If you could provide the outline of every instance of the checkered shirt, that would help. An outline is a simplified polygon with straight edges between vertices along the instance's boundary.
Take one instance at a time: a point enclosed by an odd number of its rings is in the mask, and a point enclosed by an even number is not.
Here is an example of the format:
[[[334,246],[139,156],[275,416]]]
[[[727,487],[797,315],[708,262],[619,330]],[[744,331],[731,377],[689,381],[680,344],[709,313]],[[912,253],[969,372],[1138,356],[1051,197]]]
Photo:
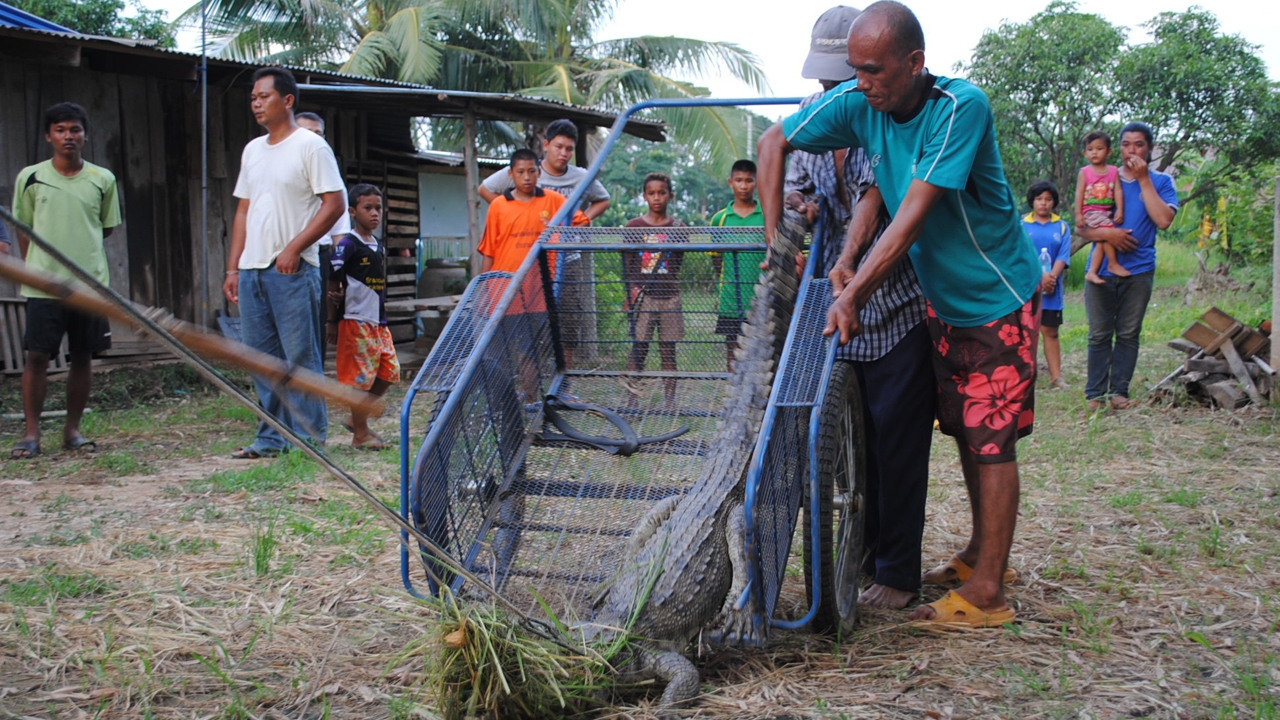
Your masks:
[[[846,207],[839,196],[834,152],[817,155],[797,150],[791,154],[784,186],[784,195],[798,190],[807,200],[819,203],[819,219],[823,252],[823,270],[830,273],[841,254],[854,207],[868,188],[876,184],[872,168],[861,148],[847,151],[842,172],[851,205]],[[913,328],[926,318],[926,303],[912,263],[905,255],[859,313],[863,332],[837,351],[837,359],[865,362],[882,358]],[[858,261],[860,268],[879,241],[887,223],[883,221],[876,238]],[[823,93],[814,93],[801,103],[802,108],[821,97]]]

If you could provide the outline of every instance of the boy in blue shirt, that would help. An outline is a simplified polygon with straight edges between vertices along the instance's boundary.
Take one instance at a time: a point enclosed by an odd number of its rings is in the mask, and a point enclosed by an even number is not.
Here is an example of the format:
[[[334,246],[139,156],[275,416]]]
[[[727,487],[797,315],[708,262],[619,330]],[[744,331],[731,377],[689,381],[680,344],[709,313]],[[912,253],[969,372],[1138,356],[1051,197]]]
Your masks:
[[[1061,277],[1069,265],[1072,240],[1069,226],[1055,212],[1060,200],[1057,188],[1050,181],[1041,181],[1032,185],[1027,193],[1027,202],[1032,211],[1023,217],[1023,224],[1042,263],[1041,290],[1043,294],[1041,320],[1041,336],[1043,340],[1045,360],[1049,370],[1051,387],[1066,390],[1067,385],[1061,376],[1061,356],[1059,330],[1063,320],[1064,299]]]

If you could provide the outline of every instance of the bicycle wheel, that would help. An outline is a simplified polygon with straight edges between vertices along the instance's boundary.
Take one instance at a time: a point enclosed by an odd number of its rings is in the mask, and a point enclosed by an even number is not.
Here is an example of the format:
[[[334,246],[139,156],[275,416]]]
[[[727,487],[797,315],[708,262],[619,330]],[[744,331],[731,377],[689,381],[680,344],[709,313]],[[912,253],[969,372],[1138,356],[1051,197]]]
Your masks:
[[[817,611],[811,623],[811,630],[824,633],[851,631],[857,616],[859,571],[863,560],[866,498],[865,441],[861,391],[853,364],[838,360],[832,370],[830,383],[821,409],[818,442],[819,479],[818,538],[815,552],[807,479],[804,485],[804,545],[806,590],[811,608],[813,601],[813,572],[815,563],[820,571],[820,594]]]

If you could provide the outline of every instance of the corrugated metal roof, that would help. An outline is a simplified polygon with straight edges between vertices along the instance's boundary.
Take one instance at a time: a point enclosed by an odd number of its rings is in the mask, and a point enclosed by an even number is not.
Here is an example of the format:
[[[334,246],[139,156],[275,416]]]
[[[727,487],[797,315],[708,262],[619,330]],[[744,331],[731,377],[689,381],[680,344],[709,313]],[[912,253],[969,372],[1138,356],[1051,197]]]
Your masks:
[[[42,18],[2,2],[0,2],[0,26],[37,30],[41,30],[67,34],[79,34],[75,31]]]
[[[352,104],[364,107],[374,103],[396,112],[410,112],[424,116],[460,116],[464,106],[469,104],[480,120],[552,119],[565,117],[586,125],[609,127],[617,117],[616,113],[541,98],[512,94],[446,90],[429,86],[325,70],[285,65],[297,76],[302,90],[319,94],[329,102],[344,104],[341,95],[352,96]],[[0,26],[0,36],[23,37],[79,46],[83,48],[183,61],[198,65],[201,55],[193,53],[150,46],[145,41],[74,34],[39,29]],[[638,137],[658,142],[665,141],[665,125],[659,121],[630,119],[625,132]],[[210,66],[237,69],[255,69],[266,64],[209,57]]]

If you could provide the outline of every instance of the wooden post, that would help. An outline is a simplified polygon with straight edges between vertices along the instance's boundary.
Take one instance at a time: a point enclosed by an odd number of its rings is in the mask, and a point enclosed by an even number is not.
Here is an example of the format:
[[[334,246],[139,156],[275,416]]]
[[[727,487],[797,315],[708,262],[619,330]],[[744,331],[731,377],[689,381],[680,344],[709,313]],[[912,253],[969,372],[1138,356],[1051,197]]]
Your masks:
[[[1273,272],[1272,305],[1272,329],[1271,358],[1270,367],[1275,368],[1280,368],[1280,338],[1276,337],[1277,328],[1280,324],[1276,321],[1280,319],[1280,177],[1276,177],[1274,205]]]
[[[464,145],[464,161],[467,207],[468,237],[473,277],[480,273],[481,262],[478,247],[481,239],[479,210],[481,200],[478,191],[480,182],[477,157],[476,122],[475,115],[469,103],[464,110],[463,119],[465,140]]]

